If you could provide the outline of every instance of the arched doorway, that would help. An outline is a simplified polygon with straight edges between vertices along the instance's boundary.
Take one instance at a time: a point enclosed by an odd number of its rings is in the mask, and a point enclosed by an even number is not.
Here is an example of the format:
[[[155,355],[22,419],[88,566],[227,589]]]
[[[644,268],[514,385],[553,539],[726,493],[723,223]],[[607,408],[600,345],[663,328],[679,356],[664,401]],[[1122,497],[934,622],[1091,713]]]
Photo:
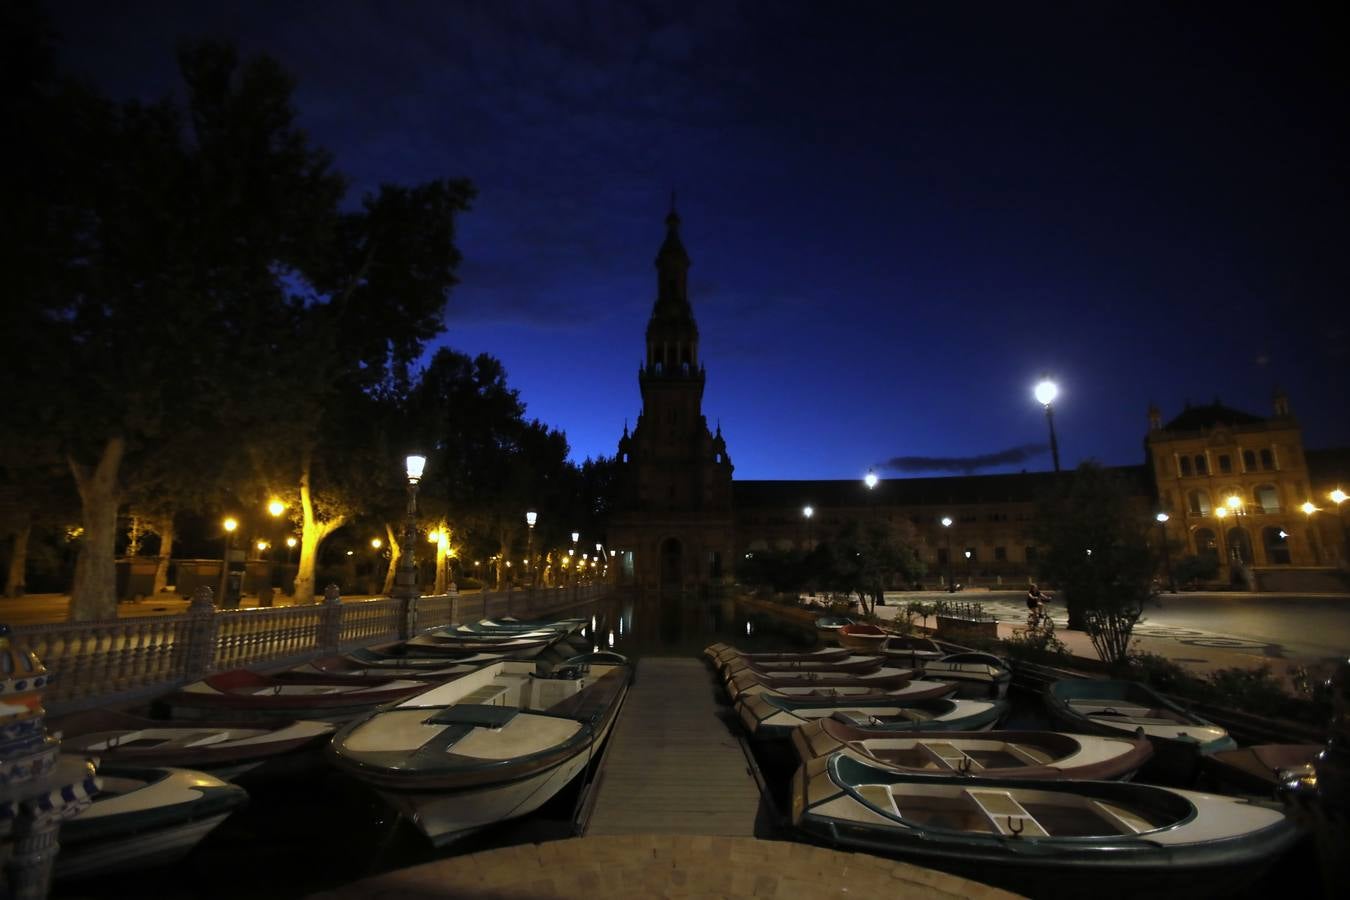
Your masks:
[[[1288,539],[1288,534],[1283,528],[1275,526],[1268,526],[1262,530],[1262,539],[1267,564],[1276,565],[1291,565],[1291,557]]]
[[[1215,534],[1210,528],[1198,528],[1194,533],[1196,556],[1208,556],[1218,561],[1218,551]]]
[[[1226,538],[1228,551],[1231,561],[1251,565],[1254,561],[1250,539],[1246,531],[1242,528],[1234,527],[1227,532]]]
[[[683,577],[682,545],[679,539],[671,537],[662,542],[660,556],[660,584],[665,585],[678,585],[682,583]]]

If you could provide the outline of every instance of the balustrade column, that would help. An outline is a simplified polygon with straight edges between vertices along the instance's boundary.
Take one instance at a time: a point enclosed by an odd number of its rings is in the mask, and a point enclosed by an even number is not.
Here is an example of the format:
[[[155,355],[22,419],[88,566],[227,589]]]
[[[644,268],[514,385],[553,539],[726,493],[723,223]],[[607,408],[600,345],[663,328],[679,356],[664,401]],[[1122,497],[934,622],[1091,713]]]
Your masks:
[[[324,600],[319,636],[319,643],[326,653],[336,654],[339,649],[341,630],[341,619],[343,606],[339,586],[330,583],[324,589]]]
[[[213,593],[210,587],[202,585],[195,590],[188,609],[187,645],[184,652],[186,661],[183,673],[188,680],[198,680],[205,677],[216,665],[216,648],[219,626],[213,601]]]

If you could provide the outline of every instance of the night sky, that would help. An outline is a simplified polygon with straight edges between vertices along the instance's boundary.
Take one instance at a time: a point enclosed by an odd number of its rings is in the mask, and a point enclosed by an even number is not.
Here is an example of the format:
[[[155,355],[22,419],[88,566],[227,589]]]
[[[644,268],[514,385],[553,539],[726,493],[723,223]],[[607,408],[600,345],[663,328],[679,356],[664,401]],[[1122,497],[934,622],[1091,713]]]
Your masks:
[[[480,194],[461,224],[462,284],[451,293],[444,344],[502,358],[531,415],[567,432],[576,459],[612,454],[624,424],[640,411],[637,375],[670,193],[676,189],[708,379],[703,408],[712,428],[720,421],[739,478],[851,478],[874,466],[885,476],[1050,468],[1044,417],[1030,390],[1042,370],[1062,382],[1056,417],[1063,462],[1140,463],[1150,401],[1170,419],[1187,399],[1269,413],[1273,386],[1286,389],[1310,447],[1350,445],[1346,260],[1350,254],[1346,69],[1337,62],[1349,35],[1333,4],[1185,4],[875,3],[410,2],[104,3],[50,3],[65,62],[117,97],[157,97],[176,84],[174,50],[178,37],[233,38],[243,53],[270,52],[297,76],[300,121],[360,188],[448,176],[470,177]]]

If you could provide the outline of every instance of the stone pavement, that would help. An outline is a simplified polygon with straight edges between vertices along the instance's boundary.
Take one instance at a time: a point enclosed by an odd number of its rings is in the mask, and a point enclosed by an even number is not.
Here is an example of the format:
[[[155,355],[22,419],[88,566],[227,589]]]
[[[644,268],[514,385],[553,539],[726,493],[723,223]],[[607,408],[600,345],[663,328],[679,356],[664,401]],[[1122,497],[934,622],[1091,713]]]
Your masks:
[[[793,900],[836,897],[906,900],[925,898],[970,898],[974,900],[1014,900],[1018,895],[944,873],[879,857],[836,851],[805,844],[751,838],[677,835],[626,835],[582,838],[516,846],[439,860],[366,879],[334,890],[311,895],[312,900],[420,900],[424,898],[481,898],[485,900],[557,900],[570,897],[591,900],[630,900],[634,898],[774,898]]]

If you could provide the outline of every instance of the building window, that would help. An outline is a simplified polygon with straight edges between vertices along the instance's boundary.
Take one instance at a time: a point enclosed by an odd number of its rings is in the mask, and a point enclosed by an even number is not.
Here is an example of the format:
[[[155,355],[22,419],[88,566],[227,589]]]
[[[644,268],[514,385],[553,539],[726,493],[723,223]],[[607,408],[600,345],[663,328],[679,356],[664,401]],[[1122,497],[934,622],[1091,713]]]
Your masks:
[[[1026,563],[1033,564],[1038,561],[1038,548],[1034,546],[1027,546],[1025,550]]]
[[[1180,465],[1180,474],[1183,476],[1192,476],[1192,465],[1189,457],[1181,457],[1179,461]]]
[[[1194,490],[1188,493],[1188,508],[1191,515],[1207,516],[1210,511],[1210,502],[1206,491]]]
[[[1218,554],[1215,533],[1209,529],[1197,529],[1194,534],[1196,554],[1202,556],[1210,556],[1217,559]]]
[[[1194,456],[1195,471],[1197,475],[1204,475],[1208,474],[1208,470],[1206,457],[1202,454]]]
[[[1244,471],[1254,471],[1256,468],[1256,458],[1255,453],[1251,450],[1242,450],[1242,457]]]
[[[1277,490],[1274,485],[1266,484],[1257,487],[1255,492],[1256,500],[1264,513],[1278,513],[1280,509],[1278,494]]]
[[[1007,560],[1007,555],[1006,548],[1001,546],[996,546],[994,549],[994,557],[995,561],[1003,562]]]
[[[1272,451],[1268,448],[1260,450],[1261,470],[1272,470],[1275,468]]]
[[[1230,473],[1232,470],[1231,459],[1228,454],[1220,454],[1218,457],[1219,472],[1224,473]]]

